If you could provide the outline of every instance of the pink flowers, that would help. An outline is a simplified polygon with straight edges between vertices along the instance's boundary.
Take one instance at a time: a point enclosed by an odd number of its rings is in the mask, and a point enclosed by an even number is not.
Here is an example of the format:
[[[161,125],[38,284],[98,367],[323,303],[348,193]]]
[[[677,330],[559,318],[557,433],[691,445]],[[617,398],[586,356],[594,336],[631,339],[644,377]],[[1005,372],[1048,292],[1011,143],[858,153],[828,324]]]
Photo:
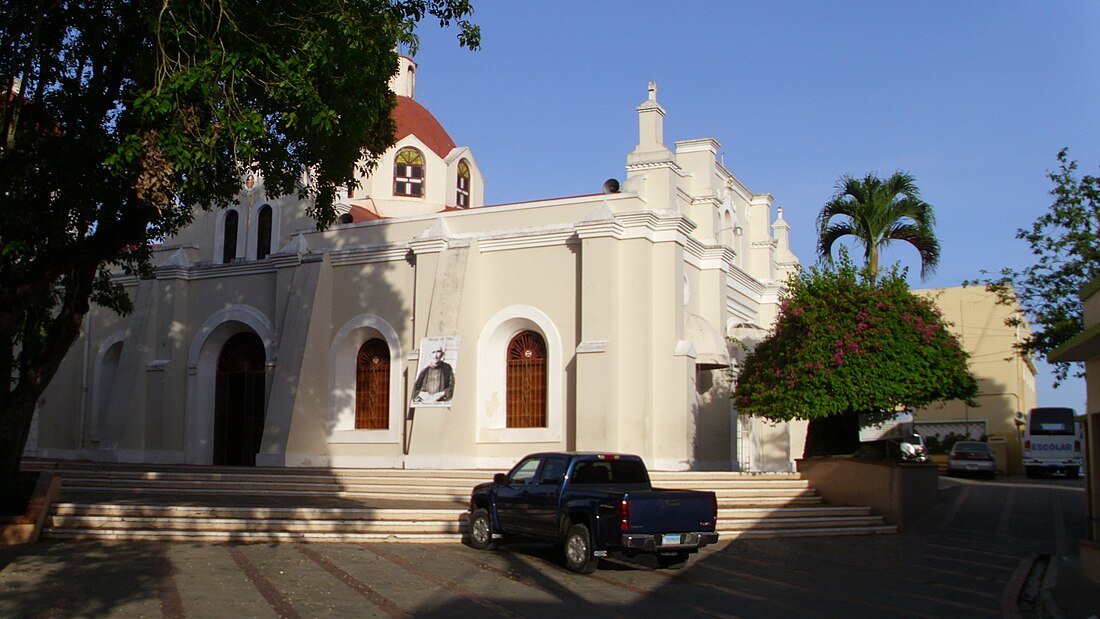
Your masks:
[[[940,325],[935,322],[927,322],[920,316],[915,316],[906,312],[901,318],[912,325],[924,341],[926,343],[932,343],[941,329]]]

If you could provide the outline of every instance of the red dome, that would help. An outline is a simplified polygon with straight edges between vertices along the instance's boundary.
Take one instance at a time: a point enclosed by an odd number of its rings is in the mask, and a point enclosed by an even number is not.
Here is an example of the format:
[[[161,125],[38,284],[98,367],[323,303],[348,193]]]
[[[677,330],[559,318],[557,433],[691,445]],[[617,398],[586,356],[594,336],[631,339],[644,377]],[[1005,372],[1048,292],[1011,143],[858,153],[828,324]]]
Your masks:
[[[419,139],[441,158],[446,157],[456,145],[447,132],[438,121],[427,109],[411,98],[398,95],[398,102],[393,111],[393,117],[397,126],[395,137],[395,141],[399,141],[410,135],[414,135]]]

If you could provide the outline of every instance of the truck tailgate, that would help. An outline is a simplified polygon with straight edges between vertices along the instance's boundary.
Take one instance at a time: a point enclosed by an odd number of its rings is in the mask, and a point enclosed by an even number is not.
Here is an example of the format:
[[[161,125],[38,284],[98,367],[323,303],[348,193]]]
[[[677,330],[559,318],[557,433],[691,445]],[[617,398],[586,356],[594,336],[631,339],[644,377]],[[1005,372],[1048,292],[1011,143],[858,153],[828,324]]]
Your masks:
[[[629,528],[623,532],[637,533],[651,533],[705,531],[713,531],[715,526],[715,493],[701,491],[655,490],[647,492],[634,492],[626,494],[623,498],[629,501]]]

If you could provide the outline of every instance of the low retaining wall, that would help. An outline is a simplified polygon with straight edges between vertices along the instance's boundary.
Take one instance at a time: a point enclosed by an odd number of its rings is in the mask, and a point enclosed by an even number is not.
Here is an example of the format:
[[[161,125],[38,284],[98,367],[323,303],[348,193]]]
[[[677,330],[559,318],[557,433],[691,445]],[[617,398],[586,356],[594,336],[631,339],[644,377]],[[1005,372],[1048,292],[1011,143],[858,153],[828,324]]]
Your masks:
[[[1088,578],[1096,583],[1100,583],[1100,543],[1084,540],[1080,540],[1079,545],[1081,569],[1082,573]]]
[[[60,496],[61,476],[51,472],[42,471],[39,476],[33,495],[28,503],[26,514],[19,516],[0,516],[0,546],[32,543],[37,541],[50,511],[50,506]]]
[[[847,505],[867,505],[887,522],[902,529],[922,515],[939,500],[938,473],[935,464],[870,462],[839,456],[803,459],[797,461],[798,470],[828,503]]]

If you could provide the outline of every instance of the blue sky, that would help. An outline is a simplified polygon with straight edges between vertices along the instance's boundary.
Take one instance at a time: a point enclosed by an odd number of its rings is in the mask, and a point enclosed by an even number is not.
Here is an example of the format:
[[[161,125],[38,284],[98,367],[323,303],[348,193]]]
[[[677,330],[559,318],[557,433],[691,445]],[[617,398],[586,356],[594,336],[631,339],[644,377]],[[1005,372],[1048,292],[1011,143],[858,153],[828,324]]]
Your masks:
[[[472,53],[458,48],[453,30],[439,30],[429,21],[422,26],[416,98],[437,116],[458,144],[470,146],[486,179],[487,204],[594,193],[608,177],[624,178],[625,157],[637,141],[636,106],[646,98],[647,82],[656,80],[665,118],[665,142],[706,137],[718,139],[726,167],[754,192],[771,192],[792,227],[792,247],[804,265],[815,261],[815,218],[841,175],[907,171],[915,177],[925,200],[935,207],[942,262],[933,278],[920,282],[914,249],[900,244],[887,250],[882,260],[910,265],[912,287],[947,287],[1005,266],[1020,268],[1032,262],[1027,246],[1014,235],[1050,207],[1050,180],[1059,149],[1068,147],[1084,173],[1096,174],[1100,159],[1100,1],[837,2],[623,1],[512,2],[476,0],[474,21],[482,26],[482,50]],[[1073,380],[1054,391],[1046,369],[1039,377],[1039,403],[1085,409],[1084,381]]]

